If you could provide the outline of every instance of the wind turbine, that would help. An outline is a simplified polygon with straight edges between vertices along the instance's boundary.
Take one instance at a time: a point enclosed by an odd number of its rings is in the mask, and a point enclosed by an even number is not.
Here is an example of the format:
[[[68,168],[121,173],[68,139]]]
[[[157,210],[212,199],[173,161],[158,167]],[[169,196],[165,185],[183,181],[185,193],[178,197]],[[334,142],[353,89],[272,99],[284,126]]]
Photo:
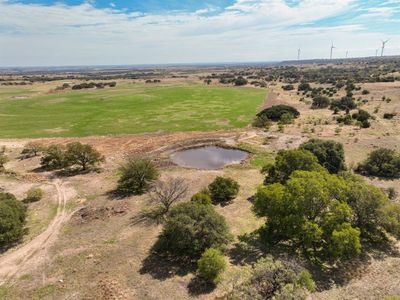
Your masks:
[[[348,56],[348,50],[346,50],[346,55],[345,57],[347,60]]]
[[[384,40],[380,40],[382,41],[381,56],[382,58],[383,55],[386,44],[386,43],[390,41],[390,39],[389,39],[385,41]]]
[[[332,41],[330,52],[330,60],[332,60],[333,53],[333,49],[335,49],[336,48],[333,43]]]
[[[298,48],[297,55],[297,60],[300,60],[301,50],[302,49]]]
[[[379,56],[378,55],[378,53],[379,49],[376,49],[375,53],[375,57]]]

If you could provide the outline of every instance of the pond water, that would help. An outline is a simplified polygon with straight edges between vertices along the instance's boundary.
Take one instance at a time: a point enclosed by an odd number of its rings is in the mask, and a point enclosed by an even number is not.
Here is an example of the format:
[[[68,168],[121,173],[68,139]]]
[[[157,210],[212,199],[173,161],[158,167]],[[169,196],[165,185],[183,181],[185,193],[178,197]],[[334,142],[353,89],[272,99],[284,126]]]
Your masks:
[[[185,150],[174,153],[171,157],[172,162],[180,166],[188,168],[192,168],[212,170],[221,168],[227,165],[239,163],[248,157],[248,153],[244,151],[213,146],[207,146]]]

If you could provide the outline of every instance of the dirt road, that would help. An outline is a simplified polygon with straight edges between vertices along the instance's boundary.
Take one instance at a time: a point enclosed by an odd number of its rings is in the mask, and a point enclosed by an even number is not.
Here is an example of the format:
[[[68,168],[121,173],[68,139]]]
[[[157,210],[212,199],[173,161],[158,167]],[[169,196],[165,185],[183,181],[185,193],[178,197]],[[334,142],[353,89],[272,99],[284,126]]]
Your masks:
[[[71,215],[66,209],[67,197],[66,190],[63,183],[57,179],[52,182],[57,192],[56,196],[58,205],[56,215],[45,231],[44,231],[29,242],[16,250],[11,250],[0,257],[0,285],[14,278],[18,275],[20,275],[46,262],[48,249],[56,239],[62,225],[68,220]]]

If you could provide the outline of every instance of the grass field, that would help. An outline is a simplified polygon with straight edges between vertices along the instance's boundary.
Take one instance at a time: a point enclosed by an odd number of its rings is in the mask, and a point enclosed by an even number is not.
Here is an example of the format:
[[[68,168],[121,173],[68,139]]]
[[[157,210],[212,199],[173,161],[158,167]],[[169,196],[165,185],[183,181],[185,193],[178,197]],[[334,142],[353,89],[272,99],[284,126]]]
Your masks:
[[[0,87],[0,138],[51,137],[64,137],[142,133],[162,131],[168,132],[185,131],[205,131],[219,129],[238,128],[246,126],[250,121],[265,98],[266,91],[261,89],[205,86],[201,85],[148,86],[141,84],[121,84],[115,88],[98,90],[68,91],[50,94],[33,92],[31,87]]]

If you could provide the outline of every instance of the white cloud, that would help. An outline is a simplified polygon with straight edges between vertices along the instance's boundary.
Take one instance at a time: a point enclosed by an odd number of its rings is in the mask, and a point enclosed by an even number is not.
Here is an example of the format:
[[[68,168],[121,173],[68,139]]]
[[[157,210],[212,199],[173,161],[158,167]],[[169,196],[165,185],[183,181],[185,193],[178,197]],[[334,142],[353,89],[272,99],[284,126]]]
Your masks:
[[[312,27],[306,25],[343,13],[354,8],[355,0],[304,0],[293,6],[288,6],[284,0],[237,0],[235,4],[218,13],[216,9],[211,7],[191,13],[175,12],[168,14],[145,14],[138,12],[127,12],[111,7],[107,9],[98,9],[88,2],[75,6],[60,4],[48,6],[25,4],[0,0],[0,65],[67,65],[90,64],[123,64],[234,61],[247,60],[251,61],[289,59],[293,57],[294,48],[300,45],[304,48],[302,52],[309,57],[318,57],[325,56],[325,47],[321,46],[327,44],[333,39],[346,43],[354,49],[359,48],[360,54],[363,48],[368,48],[364,40],[367,36],[370,44],[374,34],[366,34],[360,24]]]

